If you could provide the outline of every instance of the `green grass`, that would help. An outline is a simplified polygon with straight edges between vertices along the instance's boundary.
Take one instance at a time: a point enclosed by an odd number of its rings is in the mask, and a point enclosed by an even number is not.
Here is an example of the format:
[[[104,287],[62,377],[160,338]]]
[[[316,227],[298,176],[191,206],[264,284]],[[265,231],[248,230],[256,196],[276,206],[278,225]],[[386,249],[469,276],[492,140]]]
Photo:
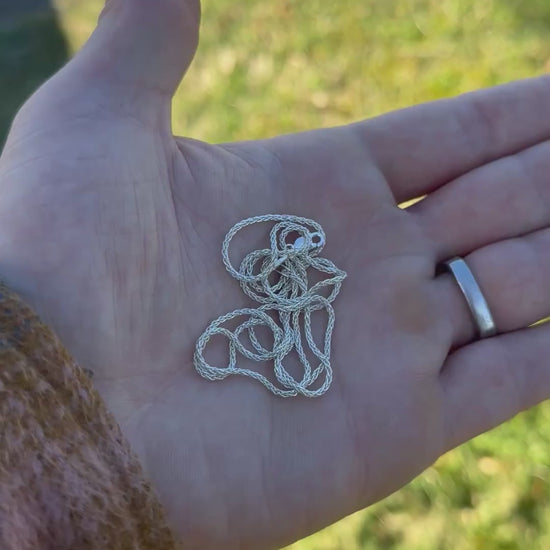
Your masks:
[[[40,11],[8,18],[0,16],[0,145],[2,144],[14,114],[27,97],[56,69],[66,60],[68,53],[64,36],[57,27],[54,12],[49,10]]]
[[[240,0],[204,0],[202,37],[198,55],[174,102],[174,130],[179,133],[211,141],[259,138],[286,132],[349,122],[403,106],[543,72],[550,64],[550,4],[545,0]],[[550,406],[545,404],[446,455],[411,484],[380,503],[358,513],[290,547],[294,550],[402,550],[547,550],[550,546]],[[64,44],[48,15],[0,29],[0,76],[1,80],[0,125],[11,117],[16,104],[65,56]],[[89,35],[101,6],[98,0],[57,0],[59,22],[70,51],[75,51]],[[26,64],[24,80],[12,76],[14,59]],[[36,55],[17,56],[15,52],[39,47]]]

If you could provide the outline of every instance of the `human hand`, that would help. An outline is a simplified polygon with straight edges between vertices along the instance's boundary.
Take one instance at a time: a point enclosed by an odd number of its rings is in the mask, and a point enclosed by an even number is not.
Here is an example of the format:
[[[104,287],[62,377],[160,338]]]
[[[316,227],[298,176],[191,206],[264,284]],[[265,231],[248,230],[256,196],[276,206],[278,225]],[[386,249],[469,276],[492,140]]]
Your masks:
[[[520,330],[550,312],[550,234],[549,137],[550,80],[542,77],[402,111],[360,123],[255,142],[215,145],[171,136],[170,99],[197,46],[199,7],[196,1],[111,0],[93,36],[77,57],[33,96],[18,115],[0,162],[0,274],[54,328],[80,365],[93,371],[96,386],[141,459],[177,532],[192,547],[254,548],[279,546],[301,537],[391,493],[418,474],[444,452],[550,396],[548,327]],[[227,230],[243,218],[272,212],[293,214],[319,220],[328,235],[324,254],[349,274],[334,305],[337,319],[332,354],[334,381],[327,394],[317,399],[275,397],[256,382],[235,376],[214,384],[199,377],[191,364],[195,341],[210,320],[243,305],[242,292],[222,266],[218,249]],[[456,283],[447,275],[434,277],[437,262],[458,254],[465,256],[487,297],[501,336],[473,343],[474,327]],[[403,211],[396,204],[424,194],[428,198]]]

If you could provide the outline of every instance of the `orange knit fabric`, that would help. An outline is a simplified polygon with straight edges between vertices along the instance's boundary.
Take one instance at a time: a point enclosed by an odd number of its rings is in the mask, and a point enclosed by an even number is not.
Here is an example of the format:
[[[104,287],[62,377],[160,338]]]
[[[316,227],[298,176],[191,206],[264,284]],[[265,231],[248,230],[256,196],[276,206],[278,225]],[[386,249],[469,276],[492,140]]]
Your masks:
[[[172,550],[176,547],[159,502],[145,477],[137,458],[85,373],[72,359],[54,334],[17,295],[0,282],[0,549],[5,550],[105,550],[140,549]]]

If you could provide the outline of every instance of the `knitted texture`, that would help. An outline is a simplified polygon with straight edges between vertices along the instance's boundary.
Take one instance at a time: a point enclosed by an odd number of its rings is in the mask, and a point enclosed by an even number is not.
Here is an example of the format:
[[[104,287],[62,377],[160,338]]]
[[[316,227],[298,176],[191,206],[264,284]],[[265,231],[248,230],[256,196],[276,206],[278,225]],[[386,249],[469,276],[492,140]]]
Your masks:
[[[19,297],[0,282],[0,549],[5,550],[87,550],[151,549],[166,550],[177,548],[164,516],[163,511],[134,454],[116,422],[91,384],[90,378],[72,359],[54,334]]]

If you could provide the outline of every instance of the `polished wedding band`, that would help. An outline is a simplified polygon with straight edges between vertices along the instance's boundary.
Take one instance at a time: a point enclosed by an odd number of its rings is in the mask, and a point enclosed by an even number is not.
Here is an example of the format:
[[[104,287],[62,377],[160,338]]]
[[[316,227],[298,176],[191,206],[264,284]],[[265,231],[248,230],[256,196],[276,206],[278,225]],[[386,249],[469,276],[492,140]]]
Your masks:
[[[461,257],[456,257],[442,263],[442,267],[450,272],[454,277],[461,291],[465,298],[477,328],[479,339],[486,338],[496,334],[496,327],[487,302],[474,276],[465,261]]]

